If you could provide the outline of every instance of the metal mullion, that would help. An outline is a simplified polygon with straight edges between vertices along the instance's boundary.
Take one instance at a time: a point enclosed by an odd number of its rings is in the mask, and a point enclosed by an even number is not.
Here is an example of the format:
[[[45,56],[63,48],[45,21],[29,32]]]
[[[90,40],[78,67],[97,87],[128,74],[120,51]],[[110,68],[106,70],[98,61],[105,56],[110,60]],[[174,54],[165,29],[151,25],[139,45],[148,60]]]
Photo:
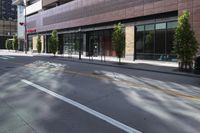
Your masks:
[[[167,42],[168,38],[167,37],[168,30],[167,21],[166,23],[165,36],[165,55],[167,55]]]
[[[156,24],[154,24],[154,47],[153,54],[153,58],[155,58],[156,52]]]

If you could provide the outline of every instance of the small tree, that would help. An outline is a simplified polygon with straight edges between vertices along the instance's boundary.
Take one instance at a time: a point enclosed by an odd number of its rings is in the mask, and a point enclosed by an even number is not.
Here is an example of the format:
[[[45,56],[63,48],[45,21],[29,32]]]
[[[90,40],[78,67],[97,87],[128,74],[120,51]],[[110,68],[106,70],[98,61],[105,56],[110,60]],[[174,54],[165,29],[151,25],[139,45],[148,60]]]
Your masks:
[[[177,53],[177,57],[179,60],[179,69],[184,70],[188,69],[190,70],[192,69],[193,59],[196,54],[198,50],[198,45],[197,41],[195,37],[195,34],[191,28],[189,21],[189,19],[190,15],[188,11],[184,11],[183,13],[184,14],[180,16],[178,20],[178,25],[175,32],[174,47],[174,51],[176,55]]]
[[[38,35],[37,40],[37,49],[38,53],[41,53],[42,48],[41,35]]]
[[[52,33],[49,41],[50,45],[50,52],[54,54],[54,57],[55,55],[58,50],[58,45],[59,41],[58,38],[57,31],[53,31]]]
[[[9,41],[8,38],[5,43],[5,48],[9,50],[9,43],[8,45]]]
[[[116,54],[119,59],[119,63],[121,63],[121,59],[124,55],[125,47],[125,33],[123,27],[124,26],[120,23],[116,24],[118,25],[115,25],[114,31],[112,37],[113,42],[115,51],[116,51]]]
[[[153,34],[151,32],[149,33],[145,36],[145,49],[150,50],[153,42]]]
[[[79,50],[80,44],[80,39],[76,39],[74,46],[75,53],[76,52],[80,51]]]
[[[17,36],[13,36],[12,47],[13,45],[13,50],[17,51],[18,49],[18,41]]]
[[[6,45],[6,49],[10,50],[13,49],[13,41],[9,39],[7,39],[6,42],[5,47]]]

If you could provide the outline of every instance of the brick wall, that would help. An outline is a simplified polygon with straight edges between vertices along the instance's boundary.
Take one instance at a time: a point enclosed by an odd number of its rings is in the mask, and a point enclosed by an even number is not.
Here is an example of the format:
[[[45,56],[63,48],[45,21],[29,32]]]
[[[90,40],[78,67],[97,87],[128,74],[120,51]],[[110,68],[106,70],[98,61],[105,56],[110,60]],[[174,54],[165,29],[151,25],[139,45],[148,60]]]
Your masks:
[[[183,10],[189,10],[191,13],[191,19],[190,19],[192,27],[194,30],[199,43],[200,43],[200,0],[75,0],[68,3],[39,13],[28,17],[28,28],[36,28],[38,32],[42,32],[57,29],[69,28],[102,23],[128,19],[132,18],[161,13],[165,13],[173,11],[178,11],[178,14],[181,15]]]
[[[200,45],[200,0],[179,0],[178,7],[179,15],[181,15],[182,14],[184,10],[188,10],[189,11],[191,16],[190,17],[190,22],[192,27],[195,32],[196,37]],[[200,54],[200,49],[199,52],[198,54]]]

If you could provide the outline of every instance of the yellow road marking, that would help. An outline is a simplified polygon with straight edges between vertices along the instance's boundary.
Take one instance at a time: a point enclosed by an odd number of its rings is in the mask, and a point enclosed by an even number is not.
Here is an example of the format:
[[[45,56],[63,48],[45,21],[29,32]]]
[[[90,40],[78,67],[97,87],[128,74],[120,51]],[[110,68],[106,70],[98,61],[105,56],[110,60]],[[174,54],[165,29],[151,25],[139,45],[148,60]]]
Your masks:
[[[200,97],[198,97],[182,93],[175,91],[170,90],[156,86],[153,87],[148,85],[144,86],[146,85],[133,83],[132,82],[120,79],[119,79],[121,83],[126,83],[124,84],[128,85],[133,88],[141,86],[139,87],[148,87],[150,89],[160,91],[165,93],[166,94],[173,96],[182,98],[187,99],[193,101],[200,102]],[[88,73],[84,73],[75,71],[67,70],[56,70],[59,71],[66,73],[75,74],[83,76],[90,77],[98,79],[104,79],[112,81],[116,81],[112,78],[101,75],[96,75]],[[31,64],[18,63],[14,62],[6,61],[0,61],[3,62],[8,63],[21,65],[25,67],[32,68],[39,68],[35,66],[34,66]],[[48,67],[38,67],[41,68],[45,69]]]

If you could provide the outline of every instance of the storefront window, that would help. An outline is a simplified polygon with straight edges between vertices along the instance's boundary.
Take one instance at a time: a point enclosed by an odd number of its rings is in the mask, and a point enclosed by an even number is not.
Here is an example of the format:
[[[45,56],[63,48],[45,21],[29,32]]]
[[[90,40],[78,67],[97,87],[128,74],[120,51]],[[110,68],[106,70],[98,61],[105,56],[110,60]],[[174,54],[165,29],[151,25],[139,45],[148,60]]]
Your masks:
[[[137,56],[141,56],[139,54],[139,53],[143,53],[144,51],[144,26],[137,26],[136,28],[137,32],[136,37],[136,42],[137,46],[136,44],[136,50],[138,54]],[[142,57],[138,57],[140,58]]]
[[[146,25],[145,28],[145,39],[144,37],[145,41],[144,48],[145,58],[148,59],[152,59],[154,55],[153,56],[154,50],[154,43],[155,31],[155,27],[152,23],[151,25]]]
[[[165,60],[166,56],[165,58],[166,43],[166,23],[158,23],[160,24],[156,24],[156,37],[155,52],[155,59],[160,60]]]
[[[83,37],[82,39],[82,34],[78,33],[73,33],[69,34],[65,34],[63,37],[64,47],[64,53],[69,55],[76,54],[76,55],[79,54],[79,48],[81,44],[82,46]]]
[[[151,24],[136,26],[136,59],[147,59],[158,60],[173,61],[176,59],[176,55],[175,57],[172,52],[173,50],[173,44],[175,29],[177,26],[177,21],[173,21],[175,22],[169,22],[161,23]]]
[[[89,56],[114,56],[114,52],[113,52],[114,50],[112,48],[112,30],[98,30],[100,31],[95,31],[87,32],[86,35],[87,39],[85,40],[87,40],[86,45],[86,55]]]
[[[31,39],[33,39],[31,35],[28,40],[28,51],[32,51],[33,49],[33,42],[32,44],[33,40]]]
[[[167,25],[167,41],[166,52],[169,56],[169,58],[173,61],[177,60],[176,59],[176,56],[173,52],[173,43],[174,39],[175,29],[177,26],[177,22],[168,22]]]

